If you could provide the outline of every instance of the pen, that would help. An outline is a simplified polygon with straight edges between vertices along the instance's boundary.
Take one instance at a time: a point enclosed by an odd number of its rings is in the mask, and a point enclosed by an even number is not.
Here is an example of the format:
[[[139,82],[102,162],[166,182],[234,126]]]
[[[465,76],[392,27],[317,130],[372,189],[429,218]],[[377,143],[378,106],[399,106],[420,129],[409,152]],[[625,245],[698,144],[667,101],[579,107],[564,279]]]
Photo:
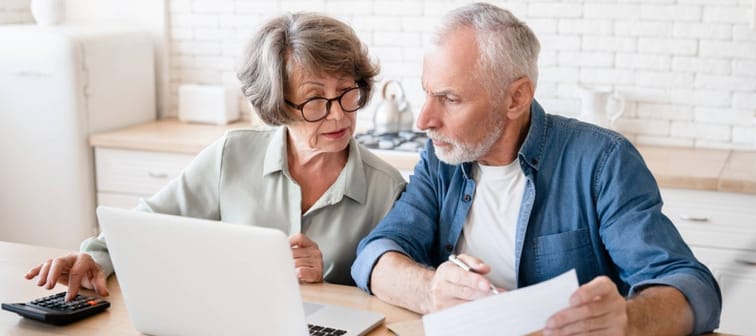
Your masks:
[[[455,254],[450,254],[448,260],[450,261],[464,270],[468,272],[470,272],[477,273],[477,272],[464,262],[460,259],[457,258]],[[490,284],[490,288],[493,294],[499,294],[498,290],[496,288],[493,284]]]

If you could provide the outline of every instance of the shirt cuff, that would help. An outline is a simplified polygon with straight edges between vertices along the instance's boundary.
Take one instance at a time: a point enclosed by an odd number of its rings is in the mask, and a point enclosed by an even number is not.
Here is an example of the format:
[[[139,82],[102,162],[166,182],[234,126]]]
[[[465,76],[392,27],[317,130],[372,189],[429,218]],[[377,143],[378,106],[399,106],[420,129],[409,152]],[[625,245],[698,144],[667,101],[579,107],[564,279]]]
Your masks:
[[[630,298],[646,287],[656,285],[665,285],[673,287],[681,291],[688,301],[694,315],[694,329],[693,334],[697,335],[713,331],[719,327],[721,308],[722,304],[721,295],[718,286],[714,283],[706,282],[691,274],[677,273],[664,277],[641,282],[632,287],[629,294]]]
[[[82,242],[80,248],[80,252],[89,254],[93,259],[102,269],[106,277],[109,277],[114,271],[112,263],[107,247],[103,238],[99,237],[91,237]]]
[[[389,239],[383,238],[371,242],[360,251],[352,266],[351,271],[352,276],[357,286],[368,293],[372,294],[369,287],[372,271],[376,263],[381,256],[387,252],[396,251],[405,254],[407,254],[397,243]]]

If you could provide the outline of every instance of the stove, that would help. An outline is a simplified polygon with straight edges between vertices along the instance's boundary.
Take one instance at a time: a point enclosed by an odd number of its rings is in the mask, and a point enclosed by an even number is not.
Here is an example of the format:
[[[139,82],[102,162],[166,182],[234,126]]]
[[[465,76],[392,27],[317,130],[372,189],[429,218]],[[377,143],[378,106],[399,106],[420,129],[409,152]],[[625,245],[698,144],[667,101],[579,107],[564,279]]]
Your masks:
[[[374,130],[370,130],[364,133],[359,133],[355,135],[356,142],[370,149],[376,149],[391,150],[416,153],[423,150],[428,138],[424,132],[406,131],[392,132],[376,134]]]

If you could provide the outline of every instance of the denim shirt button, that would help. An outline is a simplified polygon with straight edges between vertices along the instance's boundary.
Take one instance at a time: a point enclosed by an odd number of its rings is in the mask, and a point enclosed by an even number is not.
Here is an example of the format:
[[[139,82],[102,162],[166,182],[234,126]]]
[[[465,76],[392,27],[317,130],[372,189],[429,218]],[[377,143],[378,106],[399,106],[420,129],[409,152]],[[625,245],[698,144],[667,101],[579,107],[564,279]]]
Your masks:
[[[451,244],[447,244],[445,247],[446,251],[448,252],[452,252],[453,250],[453,246]]]
[[[469,194],[465,194],[463,197],[463,199],[465,202],[469,202],[471,200],[471,196]]]

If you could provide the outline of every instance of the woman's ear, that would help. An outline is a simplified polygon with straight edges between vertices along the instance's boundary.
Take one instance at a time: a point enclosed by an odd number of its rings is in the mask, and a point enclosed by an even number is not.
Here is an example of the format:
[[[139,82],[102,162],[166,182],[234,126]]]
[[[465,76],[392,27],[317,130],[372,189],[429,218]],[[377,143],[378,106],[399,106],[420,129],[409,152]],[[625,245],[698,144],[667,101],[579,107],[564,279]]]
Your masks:
[[[517,119],[524,113],[529,112],[534,96],[534,86],[532,81],[527,77],[521,77],[510,84],[507,90],[509,97],[509,104],[507,107],[507,117],[510,119]]]

